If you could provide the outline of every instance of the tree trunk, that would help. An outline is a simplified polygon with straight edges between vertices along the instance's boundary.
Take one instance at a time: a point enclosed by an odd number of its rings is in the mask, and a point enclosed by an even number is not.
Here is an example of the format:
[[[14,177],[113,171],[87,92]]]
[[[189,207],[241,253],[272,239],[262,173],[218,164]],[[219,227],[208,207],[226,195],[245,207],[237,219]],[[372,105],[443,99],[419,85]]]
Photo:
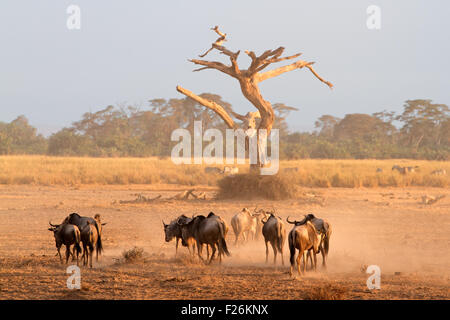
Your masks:
[[[261,119],[259,126],[256,133],[257,145],[257,163],[250,166],[251,171],[259,171],[262,166],[260,155],[260,149],[265,151],[266,143],[260,144],[260,134],[259,130],[265,129],[267,134],[266,138],[269,136],[274,122],[274,112],[271,103],[263,99],[258,86],[259,82],[266,80],[297,69],[308,68],[316,78],[332,88],[333,85],[319,76],[312,66],[315,62],[308,62],[303,60],[299,60],[291,64],[264,72],[260,72],[272,64],[287,60],[295,59],[301,55],[300,53],[285,57],[281,57],[284,51],[284,47],[280,47],[274,50],[267,50],[258,57],[253,51],[244,51],[252,60],[250,66],[244,70],[239,68],[237,61],[240,51],[234,52],[227,49],[222,45],[227,35],[220,31],[218,25],[210,30],[214,30],[220,37],[213,43],[208,51],[199,57],[203,57],[214,49],[229,57],[231,65],[226,65],[217,61],[208,61],[195,59],[189,60],[192,62],[203,67],[193,70],[196,71],[214,69],[224,73],[238,80],[240,84],[242,93],[245,97],[254,107],[258,109]],[[234,122],[222,106],[206,99],[200,97],[185,89],[178,86],[176,90],[192,98],[204,106],[216,112],[230,128],[234,128]],[[236,116],[235,112],[231,113]],[[268,140],[262,139],[263,142]]]
[[[258,110],[261,116],[261,120],[256,132],[257,146],[257,155],[256,153],[257,160],[257,164],[250,164],[250,171],[255,173],[259,173],[259,170],[263,165],[260,158],[260,150],[266,147],[266,141],[264,145],[261,145],[260,136],[260,129],[265,129],[268,137],[270,134],[274,121],[274,112],[271,103],[263,99],[259,89],[258,84],[255,78],[251,77],[252,78],[243,78],[239,79],[241,90],[245,98],[255,106]]]

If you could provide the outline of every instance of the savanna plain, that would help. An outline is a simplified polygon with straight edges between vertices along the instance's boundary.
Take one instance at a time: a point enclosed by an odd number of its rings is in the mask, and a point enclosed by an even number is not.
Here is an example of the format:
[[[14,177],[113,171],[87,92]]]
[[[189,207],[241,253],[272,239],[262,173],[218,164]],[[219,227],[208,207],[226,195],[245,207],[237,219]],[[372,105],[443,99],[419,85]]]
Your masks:
[[[298,196],[287,200],[247,199],[218,199],[216,183],[222,176],[206,174],[203,166],[176,166],[166,159],[115,159],[24,157],[0,157],[0,299],[450,299],[450,293],[450,162],[405,160],[309,160],[281,162],[281,168],[298,167],[298,171],[288,174],[298,188]],[[308,212],[327,219],[333,227],[327,269],[321,268],[321,256],[317,272],[308,271],[304,276],[293,278],[289,275],[289,250],[286,242],[284,248],[284,267],[279,258],[275,266],[271,248],[267,264],[265,260],[265,246],[262,237],[235,245],[230,223],[232,216],[247,206],[251,211],[257,206],[268,210],[274,208],[278,216],[301,219]],[[104,253],[91,269],[81,265],[81,290],[68,290],[66,266],[59,263],[52,232],[48,231],[48,222],[59,223],[72,211],[85,216],[100,214],[106,224],[103,230]],[[175,242],[165,242],[162,221],[169,222],[182,214],[189,216],[200,214],[206,215],[211,211],[220,215],[230,227],[226,239],[231,256],[207,266],[190,256],[187,249],[181,246],[175,257]],[[369,275],[365,272],[368,265],[378,265],[381,270],[381,289],[369,290],[366,284]],[[170,198],[186,190],[192,190],[196,193],[205,192],[206,199],[175,200]],[[403,175],[391,169],[394,164],[419,167],[417,171]],[[143,254],[134,259],[126,259],[125,253],[132,250]],[[440,198],[436,203],[425,204],[423,196]],[[434,176],[430,172],[445,168],[447,175]],[[158,200],[145,202],[133,201],[140,198],[155,198],[160,195]],[[287,233],[292,228],[286,222]]]

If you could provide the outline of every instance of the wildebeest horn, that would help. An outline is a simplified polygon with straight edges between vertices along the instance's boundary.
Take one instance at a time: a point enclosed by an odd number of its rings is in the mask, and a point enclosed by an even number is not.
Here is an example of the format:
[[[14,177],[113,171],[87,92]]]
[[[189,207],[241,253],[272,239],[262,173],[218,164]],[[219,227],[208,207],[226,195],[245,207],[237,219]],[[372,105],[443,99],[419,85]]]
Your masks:
[[[108,223],[101,223],[102,226],[106,225]]]
[[[49,225],[53,227],[57,227],[60,225],[55,225],[50,222],[52,221],[49,221]]]
[[[293,220],[295,221],[290,221],[289,219],[289,215],[286,219],[287,222],[291,224],[296,224],[297,221]]]
[[[166,226],[165,222],[162,220],[163,226]]]

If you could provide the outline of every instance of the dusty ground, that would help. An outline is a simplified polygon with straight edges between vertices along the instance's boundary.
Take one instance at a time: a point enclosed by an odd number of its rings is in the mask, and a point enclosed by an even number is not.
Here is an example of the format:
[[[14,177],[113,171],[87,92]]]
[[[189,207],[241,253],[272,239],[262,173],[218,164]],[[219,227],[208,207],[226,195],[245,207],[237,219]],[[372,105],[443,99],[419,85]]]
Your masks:
[[[321,298],[364,299],[450,299],[450,190],[425,188],[391,189],[312,189],[304,190],[311,195],[298,200],[272,202],[268,201],[176,201],[147,204],[119,204],[118,200],[132,200],[137,192],[149,197],[162,194],[163,198],[177,194],[177,188],[172,186],[79,187],[75,188],[16,186],[0,186],[0,299],[298,299]],[[265,249],[262,239],[235,247],[233,231],[229,232],[227,240],[232,256],[226,259],[221,266],[217,264],[206,266],[190,259],[184,247],[176,259],[174,242],[165,243],[161,219],[168,222],[180,214],[206,214],[211,210],[220,215],[229,223],[232,216],[244,206],[253,208],[256,204],[268,208],[273,205],[281,217],[299,217],[310,212],[329,220],[333,227],[328,271],[310,272],[304,278],[293,280],[288,275],[288,249],[286,243],[284,258],[286,263],[284,267],[265,263]],[[82,290],[70,291],[66,286],[67,274],[55,255],[53,234],[47,230],[48,222],[58,223],[70,212],[92,216],[98,212],[108,224],[104,229],[105,253],[92,270],[82,266]],[[380,290],[368,290],[366,286],[367,274],[361,272],[362,265],[379,265],[382,273]],[[126,263],[121,259],[123,251],[138,246],[145,249],[145,259],[135,263]],[[431,206],[420,204],[420,196],[426,194],[432,195],[447,194],[444,199]],[[204,188],[210,197],[214,190]]]

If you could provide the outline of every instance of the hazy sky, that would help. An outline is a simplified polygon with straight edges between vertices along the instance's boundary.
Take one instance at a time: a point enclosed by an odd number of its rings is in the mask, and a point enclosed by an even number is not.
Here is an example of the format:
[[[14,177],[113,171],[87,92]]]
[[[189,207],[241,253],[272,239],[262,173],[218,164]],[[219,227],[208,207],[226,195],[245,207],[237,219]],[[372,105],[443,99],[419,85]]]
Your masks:
[[[138,104],[145,107],[150,98],[184,98],[175,89],[177,83],[196,93],[209,92],[219,94],[239,112],[254,111],[253,107],[242,97],[237,81],[217,71],[209,70],[193,73],[194,65],[186,60],[204,52],[218,36],[208,29],[217,24],[228,34],[226,46],[233,51],[242,50],[239,63],[246,68],[250,59],[242,52],[248,49],[260,54],[264,50],[284,46],[286,55],[303,52],[303,60],[316,61],[315,68],[318,73],[336,86],[332,91],[306,70],[297,70],[263,82],[261,88],[264,98],[273,103],[281,102],[301,109],[293,113],[289,123],[292,129],[310,130],[320,115],[329,114],[341,117],[348,113],[373,113],[384,109],[400,111],[406,99],[427,98],[440,103],[450,104],[450,40],[450,1],[373,0],[283,1],[265,0],[189,1],[37,0],[1,0],[0,7],[0,121],[10,121],[22,114],[28,117],[31,123],[45,132],[66,126],[79,119],[84,112],[100,110],[110,104]],[[81,7],[81,30],[67,30],[67,8],[71,3]],[[367,15],[366,10],[369,5],[378,5],[381,9],[381,30],[369,30],[366,25]],[[222,54],[210,53],[207,58],[229,62]]]

